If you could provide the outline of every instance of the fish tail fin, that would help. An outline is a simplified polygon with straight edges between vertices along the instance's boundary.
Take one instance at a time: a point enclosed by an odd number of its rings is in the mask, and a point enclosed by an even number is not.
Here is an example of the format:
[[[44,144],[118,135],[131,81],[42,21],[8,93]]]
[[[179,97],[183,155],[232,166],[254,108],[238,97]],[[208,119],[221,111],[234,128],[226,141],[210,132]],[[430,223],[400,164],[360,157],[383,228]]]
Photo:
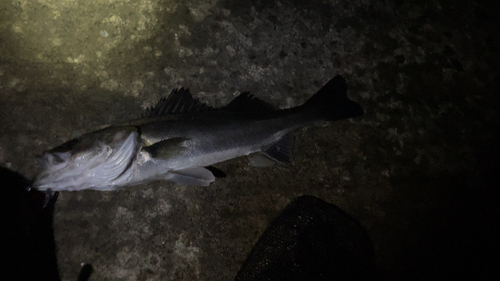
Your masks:
[[[337,75],[327,83],[302,106],[305,113],[309,114],[313,117],[321,120],[332,121],[360,116],[365,113],[359,104],[350,100],[347,96],[347,84],[343,76]]]

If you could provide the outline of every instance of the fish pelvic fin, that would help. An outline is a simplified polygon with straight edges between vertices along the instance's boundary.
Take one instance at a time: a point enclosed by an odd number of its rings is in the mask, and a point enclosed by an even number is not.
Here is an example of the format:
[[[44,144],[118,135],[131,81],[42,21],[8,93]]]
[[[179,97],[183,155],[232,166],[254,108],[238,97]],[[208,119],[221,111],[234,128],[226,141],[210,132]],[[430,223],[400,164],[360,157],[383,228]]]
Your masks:
[[[165,179],[170,181],[179,183],[191,186],[207,186],[215,180],[213,173],[207,169],[203,167],[195,167],[191,168],[188,168],[180,170],[170,171],[167,175]]]
[[[360,105],[347,97],[347,84],[343,76],[337,75],[327,83],[303,105],[301,106],[301,110],[317,119],[328,121],[333,121],[361,116],[364,112]]]

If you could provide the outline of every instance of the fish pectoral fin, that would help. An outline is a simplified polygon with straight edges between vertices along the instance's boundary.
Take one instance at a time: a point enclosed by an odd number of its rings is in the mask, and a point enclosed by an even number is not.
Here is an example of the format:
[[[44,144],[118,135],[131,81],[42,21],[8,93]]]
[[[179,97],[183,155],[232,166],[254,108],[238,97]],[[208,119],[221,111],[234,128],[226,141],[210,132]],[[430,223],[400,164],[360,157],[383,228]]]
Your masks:
[[[194,168],[189,168],[180,170],[170,171],[165,179],[171,181],[187,185],[198,186],[207,186],[216,179],[215,178],[211,171],[203,167],[196,167]]]
[[[270,158],[267,154],[263,153],[254,153],[247,156],[249,160],[249,165],[255,167],[268,167],[273,166],[276,162],[276,161]]]
[[[264,154],[270,158],[278,162],[291,163],[291,153],[293,145],[294,139],[293,135],[289,134],[284,136],[278,141],[267,148],[262,152]]]
[[[168,159],[183,152],[186,149],[185,142],[190,139],[187,138],[179,137],[178,138],[174,138],[163,140],[146,147],[142,147],[144,151],[149,153],[153,158],[158,159]]]

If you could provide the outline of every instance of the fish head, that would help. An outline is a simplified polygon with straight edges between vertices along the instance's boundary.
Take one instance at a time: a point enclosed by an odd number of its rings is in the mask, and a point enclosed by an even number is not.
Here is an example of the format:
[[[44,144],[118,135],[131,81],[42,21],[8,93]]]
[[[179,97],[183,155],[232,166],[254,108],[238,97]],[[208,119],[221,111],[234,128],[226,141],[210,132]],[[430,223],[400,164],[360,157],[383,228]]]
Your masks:
[[[133,165],[139,148],[139,135],[136,127],[108,127],[101,130],[85,134],[67,142],[51,150],[46,152],[38,158],[42,170],[36,177],[33,184],[34,187],[40,190],[45,190],[50,189],[55,191],[62,190],[80,190],[84,189],[111,190],[127,181],[131,174],[133,169]]]

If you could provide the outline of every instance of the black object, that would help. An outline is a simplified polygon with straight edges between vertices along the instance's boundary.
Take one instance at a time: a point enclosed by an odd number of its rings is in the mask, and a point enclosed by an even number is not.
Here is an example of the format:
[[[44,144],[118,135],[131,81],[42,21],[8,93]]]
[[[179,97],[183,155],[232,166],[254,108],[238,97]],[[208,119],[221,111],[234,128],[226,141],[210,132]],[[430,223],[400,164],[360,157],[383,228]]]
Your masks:
[[[93,272],[93,268],[91,264],[84,264],[81,269],[77,280],[80,281],[87,281],[90,277]]]
[[[204,167],[207,169],[217,178],[224,178],[226,177],[226,173],[223,171],[219,169],[212,166]]]
[[[361,225],[338,207],[311,196],[302,196],[290,203],[265,231],[252,250],[234,280],[378,280],[373,246],[366,232]]]
[[[58,196],[57,191],[47,202],[45,193],[29,188],[29,181],[19,174],[0,166],[0,250],[0,280],[60,280],[57,264],[55,244],[53,232],[53,215],[55,203]]]

